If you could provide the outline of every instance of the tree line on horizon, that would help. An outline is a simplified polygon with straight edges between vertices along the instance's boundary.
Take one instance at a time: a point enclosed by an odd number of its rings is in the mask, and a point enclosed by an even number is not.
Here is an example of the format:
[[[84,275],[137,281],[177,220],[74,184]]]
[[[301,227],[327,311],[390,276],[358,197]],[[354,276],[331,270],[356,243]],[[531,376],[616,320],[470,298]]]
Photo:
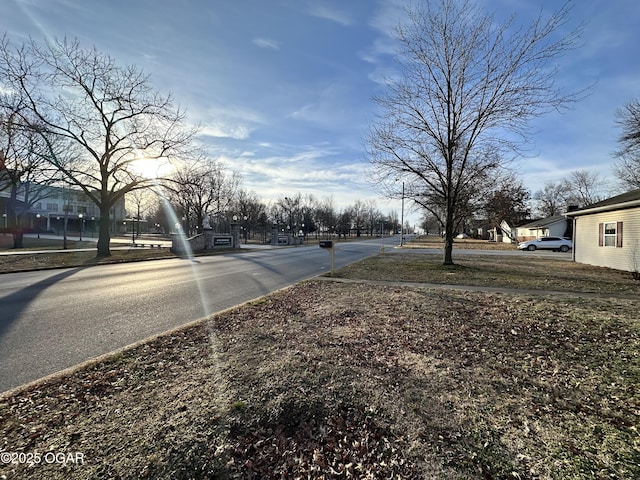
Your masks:
[[[356,201],[351,205],[337,207],[333,197],[318,198],[311,194],[296,193],[289,196],[282,196],[270,202],[263,201],[256,192],[248,191],[242,187],[242,178],[239,173],[225,168],[217,161],[209,160],[196,165],[185,166],[163,181],[161,188],[155,188],[130,205],[130,214],[137,209],[143,213],[148,225],[159,225],[162,232],[181,231],[187,234],[196,234],[205,223],[218,232],[227,232],[232,221],[239,223],[244,237],[267,242],[273,230],[283,234],[310,236],[332,235],[343,236],[376,235],[400,230],[400,220],[395,210],[385,214],[381,212],[373,200]]]

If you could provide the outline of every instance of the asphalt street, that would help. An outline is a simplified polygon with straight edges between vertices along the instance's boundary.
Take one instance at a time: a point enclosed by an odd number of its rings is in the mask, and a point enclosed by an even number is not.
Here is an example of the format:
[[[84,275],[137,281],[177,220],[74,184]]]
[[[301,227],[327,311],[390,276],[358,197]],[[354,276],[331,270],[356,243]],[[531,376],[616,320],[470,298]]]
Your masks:
[[[299,281],[327,272],[330,268],[330,254],[315,243],[311,246],[253,251],[234,254],[109,265],[0,275],[0,393],[10,389],[208,315],[261,296]],[[334,256],[336,268],[380,252],[380,240],[373,242],[342,243]]]

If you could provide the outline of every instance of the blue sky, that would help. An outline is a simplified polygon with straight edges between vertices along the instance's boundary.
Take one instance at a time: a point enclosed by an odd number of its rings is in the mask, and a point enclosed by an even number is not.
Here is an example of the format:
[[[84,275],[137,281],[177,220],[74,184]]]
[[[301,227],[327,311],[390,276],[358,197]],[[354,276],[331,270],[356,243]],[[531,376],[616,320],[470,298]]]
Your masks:
[[[212,156],[229,164],[244,176],[244,186],[266,201],[302,192],[321,198],[332,196],[337,207],[351,204],[357,199],[376,199],[380,208],[400,210],[400,201],[385,201],[367,180],[364,137],[376,109],[370,97],[383,88],[382,80],[394,73],[393,46],[389,33],[402,17],[402,0],[0,0],[0,30],[6,30],[14,43],[30,36],[39,41],[47,37],[77,37],[85,48],[94,46],[111,55],[121,64],[135,64],[151,75],[152,84],[163,93],[171,92],[178,103],[187,110],[190,120],[201,124]],[[618,132],[614,120],[615,111],[631,99],[640,97],[640,3],[636,0],[577,0],[572,15],[572,23],[586,22],[581,47],[561,58],[558,83],[569,88],[582,88],[595,82],[591,95],[564,114],[550,114],[535,121],[534,151],[515,165],[527,188],[534,191],[577,170],[590,170],[609,178]],[[513,12],[525,26],[542,8],[547,12],[560,6],[560,0],[480,0],[481,4],[501,18]]]

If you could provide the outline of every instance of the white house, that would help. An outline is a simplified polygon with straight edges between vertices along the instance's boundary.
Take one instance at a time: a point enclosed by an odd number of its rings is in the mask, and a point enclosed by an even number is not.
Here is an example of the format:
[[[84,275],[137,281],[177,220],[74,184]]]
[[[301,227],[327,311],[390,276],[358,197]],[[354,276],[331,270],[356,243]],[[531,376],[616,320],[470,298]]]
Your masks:
[[[566,214],[568,218],[572,219],[574,227],[573,244],[573,257],[576,262],[633,272],[640,272],[640,188],[605,200]]]
[[[502,221],[499,229],[494,229],[490,231],[491,239],[499,242],[516,244],[516,243],[530,240],[534,240],[540,237],[546,236],[571,237],[571,226],[566,217],[561,215],[548,217],[542,219],[527,221],[518,225],[512,226],[505,220]]]
[[[571,237],[571,230],[566,217],[563,214],[558,216],[552,216],[530,222],[520,226],[517,229],[517,237],[520,242],[525,241],[534,240],[538,238],[547,236],[562,237]]]

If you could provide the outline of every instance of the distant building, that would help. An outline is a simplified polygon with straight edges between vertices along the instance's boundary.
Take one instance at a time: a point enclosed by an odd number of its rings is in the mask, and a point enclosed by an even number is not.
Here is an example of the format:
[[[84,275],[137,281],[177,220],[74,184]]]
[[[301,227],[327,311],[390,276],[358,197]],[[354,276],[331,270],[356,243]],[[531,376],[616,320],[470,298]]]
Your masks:
[[[97,231],[100,217],[100,212],[98,208],[82,190],[65,187],[46,186],[39,189],[38,200],[31,205],[25,205],[25,189],[21,185],[17,192],[17,207],[22,218],[24,228],[35,229],[43,232],[47,231],[58,234],[63,232],[66,217],[67,229],[71,231],[80,230],[80,222],[83,221],[83,231]],[[123,198],[110,211],[111,232],[120,232],[125,218],[125,203]],[[0,208],[5,224],[7,223],[8,209],[8,204],[10,196],[10,189],[0,185]]]

